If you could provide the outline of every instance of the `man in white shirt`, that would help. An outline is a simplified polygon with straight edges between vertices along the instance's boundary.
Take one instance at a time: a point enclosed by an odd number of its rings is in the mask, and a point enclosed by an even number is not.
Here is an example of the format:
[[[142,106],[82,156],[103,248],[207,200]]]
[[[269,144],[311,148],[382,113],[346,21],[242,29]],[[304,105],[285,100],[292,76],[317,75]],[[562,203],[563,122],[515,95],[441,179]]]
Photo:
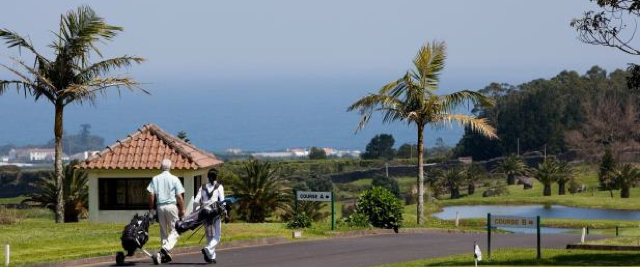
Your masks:
[[[162,173],[152,178],[147,190],[149,193],[149,204],[150,214],[154,214],[157,205],[157,211],[158,221],[160,225],[160,233],[162,245],[160,252],[161,256],[160,262],[164,263],[172,261],[169,251],[174,247],[177,242],[179,235],[175,229],[175,223],[185,215],[185,207],[182,195],[185,191],[178,177],[174,176],[169,172],[172,162],[168,159],[163,159],[161,165]]]
[[[217,181],[218,171],[215,169],[210,169],[207,175],[209,182],[201,187],[194,200],[194,212],[199,208],[197,207],[206,208],[211,208],[211,203],[224,200],[224,189],[221,183]],[[205,262],[210,263],[216,263],[216,258],[215,247],[220,242],[221,232],[221,217],[214,221],[205,221],[205,235],[207,239],[207,243],[202,250]]]

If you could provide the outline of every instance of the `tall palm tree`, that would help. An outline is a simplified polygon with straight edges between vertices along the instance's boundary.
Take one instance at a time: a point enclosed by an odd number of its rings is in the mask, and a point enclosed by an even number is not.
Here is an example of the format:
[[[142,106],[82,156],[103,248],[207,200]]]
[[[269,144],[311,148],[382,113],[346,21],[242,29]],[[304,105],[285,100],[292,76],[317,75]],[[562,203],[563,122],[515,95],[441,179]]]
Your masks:
[[[558,194],[561,195],[565,195],[566,193],[566,184],[570,181],[576,176],[576,172],[574,168],[566,161],[561,161],[557,162],[558,174],[556,178],[556,182],[558,183]]]
[[[539,164],[537,168],[533,170],[533,176],[542,183],[544,187],[543,192],[543,196],[551,196],[551,184],[555,182],[558,176],[558,164],[554,159],[549,159]]]
[[[286,181],[279,173],[279,168],[266,161],[262,162],[252,159],[243,165],[244,175],[231,180],[231,187],[235,196],[239,198],[237,206],[239,216],[244,220],[248,222],[264,222],[276,208],[285,208],[286,200],[285,190],[287,190]]]
[[[631,166],[630,164],[626,164],[619,168],[615,169],[612,175],[616,183],[620,186],[621,190],[621,198],[630,198],[630,187],[635,183],[640,180],[640,170]]]
[[[493,104],[491,100],[480,93],[467,90],[460,91],[445,95],[437,95],[435,91],[439,88],[439,76],[444,68],[446,56],[446,46],[444,42],[434,42],[425,45],[419,50],[413,61],[414,69],[406,72],[402,77],[385,85],[375,94],[370,94],[361,98],[348,107],[348,111],[358,111],[362,116],[357,131],[363,128],[371,117],[374,111],[379,111],[383,113],[383,122],[388,123],[395,121],[400,121],[415,125],[417,129],[418,161],[418,169],[417,182],[418,190],[417,223],[422,224],[424,220],[424,172],[423,168],[424,156],[424,130],[427,125],[431,125],[438,129],[455,121],[491,138],[497,138],[494,128],[490,125],[486,119],[462,114],[454,114],[456,107],[465,102],[470,101],[477,105],[488,106]]]
[[[501,161],[498,164],[494,172],[506,174],[507,176],[507,185],[515,185],[515,176],[525,174],[529,171],[527,166],[518,155],[513,154],[506,157]]]
[[[8,48],[16,48],[28,51],[34,56],[34,64],[29,64],[18,58],[8,57],[15,67],[0,63],[0,67],[5,68],[17,77],[13,79],[7,80],[0,79],[0,94],[6,92],[9,87],[14,87],[18,90],[30,95],[37,100],[44,98],[54,106],[54,125],[55,147],[54,169],[57,187],[56,222],[62,222],[64,214],[62,148],[63,122],[64,108],[71,103],[85,104],[84,103],[94,104],[98,94],[105,95],[107,89],[114,88],[119,91],[122,87],[132,90],[137,89],[149,93],[139,87],[139,83],[131,78],[124,76],[108,76],[111,71],[137,63],[143,62],[144,58],[133,56],[122,56],[108,59],[104,59],[96,44],[111,40],[124,28],[107,24],[89,6],[82,6],[61,16],[58,30],[54,33],[55,39],[50,45],[52,58],[48,58],[43,54],[37,51],[30,41],[17,33],[6,29],[0,29],[0,38],[4,39]],[[94,63],[90,62],[90,56],[96,55],[102,59]]]

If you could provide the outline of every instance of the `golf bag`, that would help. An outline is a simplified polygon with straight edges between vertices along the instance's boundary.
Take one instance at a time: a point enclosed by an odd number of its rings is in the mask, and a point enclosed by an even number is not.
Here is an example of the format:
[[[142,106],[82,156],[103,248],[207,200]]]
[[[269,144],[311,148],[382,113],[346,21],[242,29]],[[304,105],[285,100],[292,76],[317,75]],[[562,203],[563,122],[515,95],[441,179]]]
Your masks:
[[[175,227],[176,230],[180,235],[189,230],[194,230],[206,222],[213,222],[219,219],[227,220],[230,214],[231,204],[236,203],[236,197],[230,196],[221,201],[214,202],[201,208],[176,222]]]
[[[147,214],[141,216],[136,214],[128,225],[126,225],[122,233],[121,240],[122,248],[127,252],[127,256],[133,256],[136,250],[143,247],[149,239],[149,226],[151,222],[151,217]]]
[[[149,239],[149,227],[153,222],[152,218],[149,214],[141,215],[135,214],[130,223],[126,225],[122,233],[121,242],[122,248],[127,252],[126,256],[123,252],[117,252],[116,257],[116,265],[124,265],[126,257],[134,256],[134,254],[137,249],[141,249],[145,254],[153,259],[155,257],[143,248],[143,247]]]

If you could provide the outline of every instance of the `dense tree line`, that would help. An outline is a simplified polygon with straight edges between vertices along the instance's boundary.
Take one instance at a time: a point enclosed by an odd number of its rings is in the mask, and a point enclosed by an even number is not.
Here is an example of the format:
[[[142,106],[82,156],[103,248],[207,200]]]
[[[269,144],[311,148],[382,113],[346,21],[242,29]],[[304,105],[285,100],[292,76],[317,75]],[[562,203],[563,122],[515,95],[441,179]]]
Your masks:
[[[546,148],[547,153],[561,153],[586,143],[591,147],[599,147],[601,153],[605,144],[616,140],[622,142],[627,139],[637,139],[637,136],[615,136],[626,130],[618,128],[609,132],[600,130],[608,127],[594,127],[608,122],[597,115],[593,106],[613,105],[613,110],[625,110],[624,105],[638,106],[638,98],[627,88],[628,71],[618,70],[609,73],[595,65],[582,76],[574,71],[563,71],[551,79],[538,79],[516,86],[505,84],[493,83],[479,91],[485,95],[495,100],[496,106],[487,108],[477,107],[472,111],[479,116],[487,119],[496,128],[499,139],[491,140],[467,130],[455,149],[455,156],[471,156],[476,160],[484,160],[518,152],[518,138],[520,152],[541,151]],[[595,129],[587,136],[571,135],[571,131],[586,132],[586,124]],[[637,114],[630,114],[631,121],[636,121]],[[613,135],[615,140],[610,140]]]

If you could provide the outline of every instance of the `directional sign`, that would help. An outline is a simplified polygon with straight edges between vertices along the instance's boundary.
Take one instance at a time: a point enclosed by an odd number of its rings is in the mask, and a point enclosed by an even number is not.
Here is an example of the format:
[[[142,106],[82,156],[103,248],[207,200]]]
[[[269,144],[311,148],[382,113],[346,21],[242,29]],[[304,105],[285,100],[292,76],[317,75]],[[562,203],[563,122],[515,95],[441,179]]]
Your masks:
[[[530,228],[537,229],[537,222],[536,217],[530,217],[508,216],[500,216],[492,215],[491,218],[491,226],[496,227],[502,227],[525,228]]]
[[[316,201],[329,202],[332,200],[331,197],[331,192],[317,192],[301,191],[297,191],[296,193],[296,197],[298,201]]]

